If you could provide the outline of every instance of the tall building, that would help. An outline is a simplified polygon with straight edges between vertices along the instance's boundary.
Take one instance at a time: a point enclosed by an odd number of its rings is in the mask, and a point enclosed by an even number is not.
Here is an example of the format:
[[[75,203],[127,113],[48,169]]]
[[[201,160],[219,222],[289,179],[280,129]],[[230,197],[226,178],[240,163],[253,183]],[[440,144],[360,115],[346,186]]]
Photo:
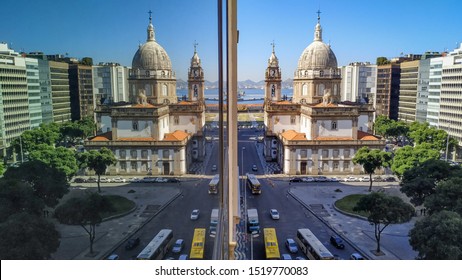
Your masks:
[[[42,116],[41,95],[40,90],[39,69],[39,65],[37,59],[25,57],[26,68],[29,99],[29,109],[30,121],[31,129],[38,127],[43,121]]]
[[[52,98],[53,118],[53,122],[60,123],[71,121],[71,104],[70,100],[69,79],[69,64],[64,62],[50,61],[49,60],[50,74],[51,90]]]
[[[0,138],[4,142],[1,144],[2,148],[0,152],[0,157],[9,157],[7,150],[13,140],[19,137],[25,130],[30,130],[31,126],[30,104],[36,101],[36,91],[35,87],[37,84],[33,78],[36,72],[31,65],[37,64],[30,60],[27,63],[30,69],[28,70],[26,64],[26,59],[7,47],[7,44],[2,43],[0,46]],[[28,74],[30,74],[32,96],[29,96],[28,81]]]
[[[419,72],[419,68],[420,60],[413,60],[415,61],[402,62],[400,65],[401,70],[400,77],[399,91],[398,120],[410,123],[416,121],[416,115],[417,93]]]
[[[368,103],[374,100],[376,93],[377,65],[372,65],[368,62],[364,63],[362,62],[355,62],[341,68],[342,81],[341,86],[341,101],[350,101]]]
[[[94,109],[95,105],[94,102],[93,85],[92,70],[92,66],[83,65],[79,64],[69,64],[69,85],[71,108],[71,116],[72,120],[80,120],[86,117],[94,118]]]
[[[460,47],[451,52],[446,56],[442,58],[441,79],[440,110],[438,123],[438,127],[446,131],[449,135],[457,140],[460,146],[462,146],[462,43]],[[460,151],[458,151],[459,156],[460,158]]]
[[[47,56],[40,52],[33,52],[26,55],[28,57],[36,58],[38,62],[38,75],[40,91],[40,99],[42,119],[42,123],[49,123],[53,122],[53,111],[51,90],[51,86],[50,69]]]
[[[439,57],[430,59],[429,82],[428,100],[427,109],[427,117],[426,119],[430,126],[438,127],[439,123],[440,104],[441,84],[442,71],[443,59],[442,57]]]
[[[139,47],[133,58],[132,65],[129,75],[129,104],[124,103],[98,104],[96,111],[96,116],[99,126],[100,134],[84,142],[86,149],[98,149],[106,147],[112,150],[117,160],[116,165],[111,167],[108,172],[115,174],[136,174],[140,175],[153,174],[177,175],[186,173],[190,164],[195,161],[203,161],[205,153],[205,146],[202,132],[205,122],[204,83],[204,74],[198,54],[195,49],[191,62],[188,79],[189,89],[188,100],[183,100],[179,102],[176,93],[176,78],[168,55],[161,45],[156,42],[152,20],[150,16],[147,31],[147,41]]]
[[[377,89],[376,97],[374,101],[376,112],[376,116],[382,115],[394,120],[398,119],[399,88],[400,72],[400,65],[394,62],[389,63],[391,64],[381,65],[377,67],[377,81],[376,85]]]
[[[330,46],[322,42],[322,31],[319,15],[314,34],[314,40],[303,52],[300,57],[294,79],[294,91],[292,101],[281,100],[279,90],[281,85],[279,64],[273,48],[265,74],[265,146],[264,150],[266,159],[277,161],[285,174],[310,174],[314,175],[329,174],[359,174],[362,168],[351,161],[359,148],[367,146],[373,149],[383,149],[386,142],[371,134],[374,110],[371,104],[348,102],[340,102],[340,89],[341,77],[336,58]]]
[[[120,102],[128,102],[128,82],[129,68],[115,63],[101,63],[92,67],[93,73],[93,81],[95,104],[105,104]]]

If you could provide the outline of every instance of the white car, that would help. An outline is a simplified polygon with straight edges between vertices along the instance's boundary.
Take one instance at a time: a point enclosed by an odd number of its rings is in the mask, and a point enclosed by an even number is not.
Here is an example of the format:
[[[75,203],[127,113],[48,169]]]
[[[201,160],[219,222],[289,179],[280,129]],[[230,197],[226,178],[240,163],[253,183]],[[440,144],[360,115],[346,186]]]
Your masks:
[[[190,219],[193,220],[197,220],[199,217],[199,213],[201,212],[197,209],[194,209],[191,214]]]
[[[168,180],[165,178],[157,177],[156,179],[155,177],[155,182],[158,183],[166,183]]]
[[[370,181],[370,177],[366,176],[364,177],[359,178],[359,181],[362,182],[369,182]]]
[[[273,220],[278,220],[280,218],[279,213],[276,209],[270,209],[270,214]]]
[[[301,179],[305,182],[313,182],[316,180],[312,177],[305,177]]]
[[[102,177],[100,179],[100,183],[108,183],[112,181],[108,178]]]
[[[116,183],[123,183],[127,181],[123,178],[119,177],[114,177],[116,178],[112,178],[111,182]]]
[[[347,182],[357,182],[358,180],[357,178],[353,176],[351,176],[344,178],[344,181]]]

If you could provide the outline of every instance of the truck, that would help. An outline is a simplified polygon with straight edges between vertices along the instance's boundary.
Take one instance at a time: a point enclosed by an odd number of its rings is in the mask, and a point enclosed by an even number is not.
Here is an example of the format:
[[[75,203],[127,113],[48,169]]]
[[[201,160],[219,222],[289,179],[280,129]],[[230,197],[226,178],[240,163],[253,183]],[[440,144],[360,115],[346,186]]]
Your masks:
[[[258,233],[260,232],[260,228],[259,223],[258,213],[257,209],[253,208],[249,209],[247,209],[247,229],[249,233]]]
[[[210,234],[211,237],[215,237],[216,235],[217,228],[218,224],[219,216],[219,209],[215,208],[216,209],[212,209],[211,215],[210,226],[209,230]]]

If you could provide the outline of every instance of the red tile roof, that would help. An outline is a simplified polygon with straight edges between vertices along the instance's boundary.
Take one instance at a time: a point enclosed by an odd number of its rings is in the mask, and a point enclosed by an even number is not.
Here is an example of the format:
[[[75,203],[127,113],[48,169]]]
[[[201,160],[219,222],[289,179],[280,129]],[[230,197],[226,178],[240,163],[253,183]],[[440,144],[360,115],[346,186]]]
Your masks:
[[[185,132],[180,130],[177,130],[172,133],[166,133],[163,140],[168,141],[181,141],[185,139],[189,136],[189,134]]]
[[[108,131],[108,132],[98,135],[90,139],[90,141],[111,141],[112,139],[112,131]]]
[[[294,130],[288,130],[282,133],[281,134],[282,137],[288,140],[307,140],[306,137],[305,133],[301,133],[297,132]]]
[[[358,130],[358,139],[361,140],[371,141],[375,141],[379,140],[379,138],[371,134],[361,131]]]

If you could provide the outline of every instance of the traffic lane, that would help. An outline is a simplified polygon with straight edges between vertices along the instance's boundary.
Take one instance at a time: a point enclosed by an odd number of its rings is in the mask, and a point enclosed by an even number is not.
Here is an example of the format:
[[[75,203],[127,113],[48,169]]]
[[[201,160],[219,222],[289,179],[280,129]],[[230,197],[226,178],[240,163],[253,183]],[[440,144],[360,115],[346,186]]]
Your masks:
[[[218,206],[218,199],[214,196],[208,195],[208,190],[206,180],[192,180],[182,182],[181,187],[182,194],[134,234],[131,237],[140,237],[140,244],[135,248],[129,251],[125,250],[125,243],[122,244],[114,251],[120,255],[120,259],[134,259],[161,229],[168,228],[173,230],[173,242],[177,239],[181,238],[185,240],[185,246],[181,253],[189,255],[194,229],[199,227],[207,229],[210,222],[210,213],[212,208]],[[211,242],[209,237],[206,237],[206,242],[204,256],[211,256],[213,242]],[[195,221],[190,220],[190,214],[193,209],[200,209],[201,211],[199,219]],[[169,251],[165,257],[178,257]],[[196,203],[200,200],[200,204]]]

